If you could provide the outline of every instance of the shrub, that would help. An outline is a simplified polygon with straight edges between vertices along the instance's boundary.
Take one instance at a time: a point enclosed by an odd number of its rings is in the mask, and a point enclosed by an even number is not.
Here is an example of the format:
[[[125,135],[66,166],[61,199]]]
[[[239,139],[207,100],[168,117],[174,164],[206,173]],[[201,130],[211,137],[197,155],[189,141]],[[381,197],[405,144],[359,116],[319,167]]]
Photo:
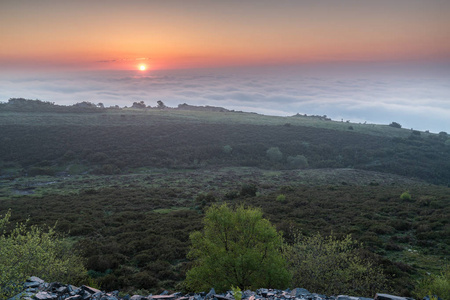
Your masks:
[[[252,184],[244,184],[241,186],[240,195],[240,196],[244,196],[242,197],[249,196],[256,196],[257,189],[256,185]]]
[[[231,190],[233,191],[229,191],[225,193],[224,197],[227,199],[231,200],[235,199],[239,197],[239,192],[237,191]],[[256,191],[255,194],[256,196]]]
[[[402,128],[402,125],[396,122],[393,122],[388,125],[395,128]]]
[[[296,236],[294,244],[286,247],[286,253],[290,269],[293,273],[293,286],[301,286],[309,290],[313,290],[319,293],[330,294],[352,293],[355,294],[372,295],[385,289],[387,281],[381,269],[377,267],[371,262],[362,258],[357,254],[362,245],[354,241],[349,234],[343,240],[338,240],[331,236],[325,237],[318,234],[308,237]]]
[[[308,161],[306,157],[302,155],[298,155],[294,156],[288,156],[287,161],[288,165],[292,168],[307,168],[308,166]]]
[[[233,296],[235,300],[241,300],[242,298],[242,294],[243,294],[240,288],[238,287],[236,287],[232,286],[231,288]]]
[[[214,287],[217,291],[222,292],[234,286],[243,289],[255,289],[263,287],[284,288],[289,284],[290,276],[286,266],[286,262],[280,251],[282,244],[282,238],[268,220],[263,218],[261,210],[240,206],[233,210],[225,204],[220,206],[214,205],[207,210],[204,220],[204,230],[192,233],[190,237],[192,245],[187,257],[193,260],[193,267],[187,272],[185,284],[189,291],[202,291]]]
[[[407,201],[411,200],[412,197],[411,196],[409,192],[407,191],[403,192],[400,196],[400,199],[403,200]]]
[[[205,205],[207,203],[211,203],[216,201],[215,195],[210,192],[206,194],[202,193],[197,195],[195,199],[196,202]]]
[[[25,223],[17,224],[8,235],[5,231],[9,224],[10,211],[0,220],[0,299],[8,298],[20,291],[22,282],[32,275],[37,276],[47,281],[57,281],[76,284],[87,278],[87,273],[83,266],[81,258],[73,254],[68,244],[57,238],[55,231],[51,227],[47,232],[36,226],[32,226],[27,230]]]
[[[279,148],[277,147],[271,147],[266,151],[267,157],[268,157],[270,161],[274,162],[278,162],[282,160],[283,156],[283,155]]]
[[[434,295],[439,297],[442,299],[450,299],[450,265],[447,265],[439,275],[432,275],[419,281],[418,282],[415,288],[414,293],[416,297],[421,299],[428,295]]]
[[[231,154],[233,150],[231,146],[230,145],[226,145],[224,146],[223,146],[222,150],[224,154],[229,155]]]
[[[276,201],[279,202],[285,202],[286,200],[286,196],[283,194],[281,194],[277,196]]]

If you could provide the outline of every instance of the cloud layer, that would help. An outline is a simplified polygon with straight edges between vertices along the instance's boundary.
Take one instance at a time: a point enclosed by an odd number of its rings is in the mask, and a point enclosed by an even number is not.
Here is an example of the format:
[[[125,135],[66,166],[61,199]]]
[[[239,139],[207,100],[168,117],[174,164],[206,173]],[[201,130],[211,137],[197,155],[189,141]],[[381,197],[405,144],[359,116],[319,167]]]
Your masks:
[[[129,106],[135,101],[144,101],[148,105],[156,106],[156,100],[162,100],[167,106],[176,106],[182,104],[222,106],[231,109],[256,112],[264,114],[285,116],[300,113],[326,115],[335,120],[349,120],[353,122],[363,122],[385,124],[395,121],[407,128],[436,132],[443,131],[450,132],[450,74],[431,68],[427,72],[402,70],[363,68],[353,69],[325,67],[299,67],[288,68],[218,69],[164,71],[140,73],[127,71],[109,71],[82,73],[54,74],[9,74],[0,78],[0,101],[6,101],[10,98],[17,97],[43,100],[68,105],[83,101],[101,102],[108,106],[112,105]]]

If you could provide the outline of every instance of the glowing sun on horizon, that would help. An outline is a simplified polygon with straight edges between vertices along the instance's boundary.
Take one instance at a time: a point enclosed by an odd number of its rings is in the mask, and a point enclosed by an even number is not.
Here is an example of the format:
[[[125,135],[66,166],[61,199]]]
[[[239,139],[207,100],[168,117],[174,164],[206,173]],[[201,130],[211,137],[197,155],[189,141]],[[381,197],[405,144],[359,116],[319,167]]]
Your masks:
[[[144,65],[140,65],[139,68],[139,70],[144,71],[146,70],[146,66]]]

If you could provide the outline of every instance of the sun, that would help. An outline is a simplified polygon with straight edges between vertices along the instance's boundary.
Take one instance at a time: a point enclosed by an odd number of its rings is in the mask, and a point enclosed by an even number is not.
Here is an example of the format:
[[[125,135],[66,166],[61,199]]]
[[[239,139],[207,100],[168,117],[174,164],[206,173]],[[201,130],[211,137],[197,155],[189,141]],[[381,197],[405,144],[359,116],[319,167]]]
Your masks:
[[[146,70],[146,66],[144,65],[140,65],[139,68],[139,70],[144,71]]]

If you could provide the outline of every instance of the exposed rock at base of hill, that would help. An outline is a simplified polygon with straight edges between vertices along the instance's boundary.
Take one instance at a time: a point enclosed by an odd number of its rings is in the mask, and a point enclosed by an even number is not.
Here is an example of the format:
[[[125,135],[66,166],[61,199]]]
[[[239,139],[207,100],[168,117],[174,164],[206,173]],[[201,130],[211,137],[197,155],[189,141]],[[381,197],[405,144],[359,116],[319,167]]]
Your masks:
[[[95,288],[87,286],[76,287],[69,284],[62,284],[58,282],[48,283],[38,277],[32,276],[23,284],[24,290],[8,300],[234,300],[233,293],[230,291],[224,294],[216,294],[215,290],[211,289],[208,293],[192,293],[188,294],[176,293],[170,294],[166,291],[159,295],[127,295],[123,297],[119,297],[119,291],[107,292],[101,291]],[[341,300],[372,300],[372,298],[360,297],[344,295],[333,296],[329,296],[312,293],[303,288],[299,288],[283,290],[269,289],[262,288],[255,291],[244,291],[242,294],[242,300]],[[374,300],[413,300],[415,299],[385,294],[376,294]],[[425,297],[424,300],[429,298]]]

